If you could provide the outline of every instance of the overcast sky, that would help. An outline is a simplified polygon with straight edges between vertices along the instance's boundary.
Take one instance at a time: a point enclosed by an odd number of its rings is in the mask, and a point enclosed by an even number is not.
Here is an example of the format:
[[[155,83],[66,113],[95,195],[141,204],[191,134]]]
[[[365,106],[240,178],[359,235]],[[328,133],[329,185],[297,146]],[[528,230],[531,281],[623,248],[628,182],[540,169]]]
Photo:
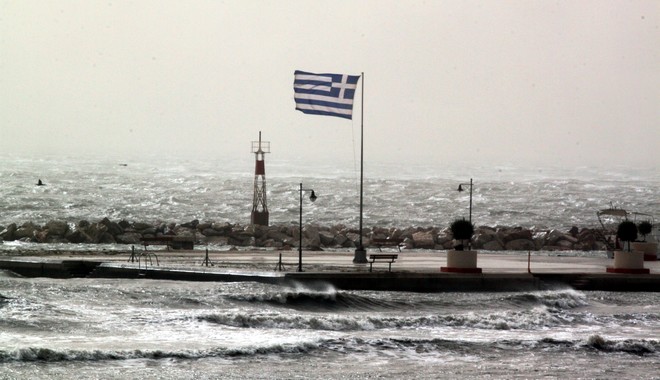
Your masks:
[[[271,141],[271,157],[279,160],[350,161],[359,156],[361,101],[362,89],[358,90],[353,120],[303,114],[295,109],[292,86],[294,70],[364,75],[364,114],[365,162],[431,163],[443,167],[456,162],[511,163],[594,166],[620,163],[658,168],[660,161],[660,1],[267,1],[146,1],[60,1],[0,0],[0,152],[19,155],[47,154],[68,156],[158,154],[164,157],[192,156],[218,160],[240,157],[252,159],[251,144],[262,130],[264,140]]]

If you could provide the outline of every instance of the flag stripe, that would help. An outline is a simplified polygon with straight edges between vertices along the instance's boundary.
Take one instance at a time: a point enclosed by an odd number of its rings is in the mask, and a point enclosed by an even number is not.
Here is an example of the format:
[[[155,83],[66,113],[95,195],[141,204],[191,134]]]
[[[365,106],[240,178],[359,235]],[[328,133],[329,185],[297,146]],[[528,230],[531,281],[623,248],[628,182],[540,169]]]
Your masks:
[[[356,76],[340,74],[317,74],[300,71],[295,71],[294,76],[294,97],[296,104],[296,109],[304,113],[340,117],[350,119],[352,118],[352,109],[355,93],[360,76]]]

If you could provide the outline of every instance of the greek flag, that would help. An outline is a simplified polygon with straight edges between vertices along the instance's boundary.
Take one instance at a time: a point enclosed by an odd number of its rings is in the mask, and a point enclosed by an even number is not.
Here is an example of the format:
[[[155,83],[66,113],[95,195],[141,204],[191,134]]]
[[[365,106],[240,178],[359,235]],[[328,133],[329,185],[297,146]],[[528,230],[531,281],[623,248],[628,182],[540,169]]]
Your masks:
[[[296,109],[307,114],[334,116],[348,119],[352,119],[352,115],[353,101],[358,81],[360,76],[347,75],[341,74],[316,74],[297,70],[294,74],[294,96],[296,104]]]

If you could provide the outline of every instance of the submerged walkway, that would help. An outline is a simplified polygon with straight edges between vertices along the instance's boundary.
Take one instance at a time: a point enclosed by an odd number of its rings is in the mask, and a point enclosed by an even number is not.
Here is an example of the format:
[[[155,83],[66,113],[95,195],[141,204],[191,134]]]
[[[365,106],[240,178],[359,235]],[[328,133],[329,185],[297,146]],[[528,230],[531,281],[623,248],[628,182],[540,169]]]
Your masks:
[[[0,268],[28,277],[57,277],[136,278],[191,281],[253,281],[291,285],[298,283],[313,287],[330,285],[343,290],[383,290],[437,292],[444,291],[517,291],[569,287],[580,290],[631,291],[660,291],[660,261],[644,262],[651,273],[638,275],[606,273],[606,267],[612,265],[612,260],[605,257],[605,253],[600,257],[562,256],[561,252],[532,252],[528,260],[528,252],[520,252],[504,254],[481,252],[478,257],[478,265],[484,272],[480,274],[441,273],[440,267],[446,265],[446,251],[403,251],[388,273],[388,263],[375,263],[370,273],[368,264],[352,264],[353,252],[303,252],[303,272],[298,272],[298,251],[220,251],[208,252],[208,262],[205,251],[148,251],[151,255],[144,255],[144,251],[136,252],[136,256],[130,261],[130,253],[61,253],[57,255],[42,254],[30,256],[13,256],[0,259]],[[280,253],[283,270],[280,270]]]

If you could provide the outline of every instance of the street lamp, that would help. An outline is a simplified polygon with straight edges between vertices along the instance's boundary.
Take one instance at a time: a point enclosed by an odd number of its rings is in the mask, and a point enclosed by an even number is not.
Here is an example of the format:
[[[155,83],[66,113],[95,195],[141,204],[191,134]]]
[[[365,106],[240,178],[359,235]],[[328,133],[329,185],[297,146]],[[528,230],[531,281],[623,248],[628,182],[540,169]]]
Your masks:
[[[466,184],[459,184],[459,186],[457,190],[460,192],[464,191],[463,187],[461,186],[468,186],[470,187],[469,191],[469,222],[472,223],[472,197],[473,185],[473,181],[471,177],[469,184],[465,183]]]
[[[303,185],[304,184],[300,183],[299,194],[300,192],[299,222],[299,255],[298,272],[302,272],[302,234],[303,224],[302,226],[303,196],[302,198],[303,191],[311,191],[311,194],[309,198],[313,203],[317,198],[313,189],[303,189]]]

